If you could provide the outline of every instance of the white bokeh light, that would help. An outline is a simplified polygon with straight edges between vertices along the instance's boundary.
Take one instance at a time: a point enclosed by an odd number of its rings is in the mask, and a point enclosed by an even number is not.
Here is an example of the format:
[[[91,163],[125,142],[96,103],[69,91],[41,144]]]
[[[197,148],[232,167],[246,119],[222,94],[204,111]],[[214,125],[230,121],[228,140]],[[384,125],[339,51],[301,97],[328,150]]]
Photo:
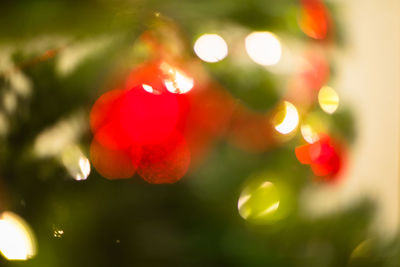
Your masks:
[[[164,84],[168,91],[175,94],[183,94],[188,92],[192,89],[194,85],[194,81],[192,77],[187,76],[184,72],[164,62],[160,65],[160,69],[164,72],[164,74],[168,77],[164,79]]]
[[[22,218],[15,214],[11,212],[3,212],[0,216],[0,251],[7,260],[26,260],[31,258],[36,255],[36,241],[32,231],[29,226]]]
[[[246,37],[245,41],[245,45],[247,53],[252,60],[258,64],[266,66],[274,65],[278,63],[281,57],[282,53],[282,49],[281,44],[278,38],[273,34],[269,32],[253,32]]]
[[[291,103],[287,101],[284,101],[284,110],[285,114],[283,120],[279,123],[275,125],[275,129],[280,133],[285,135],[290,133],[294,131],[297,127],[299,123],[299,115],[297,110],[295,106]]]
[[[142,84],[142,87],[146,92],[154,94],[158,91],[156,91],[154,90],[152,86],[146,84]]]
[[[194,46],[194,50],[196,54],[201,60],[212,63],[220,61],[226,57],[228,53],[228,47],[224,39],[220,36],[216,34],[204,34],[197,39]]]
[[[83,153],[79,147],[75,145],[73,145],[66,148],[61,155],[61,160],[64,166],[74,180],[79,181],[86,180],[91,172],[91,166],[89,160]]]

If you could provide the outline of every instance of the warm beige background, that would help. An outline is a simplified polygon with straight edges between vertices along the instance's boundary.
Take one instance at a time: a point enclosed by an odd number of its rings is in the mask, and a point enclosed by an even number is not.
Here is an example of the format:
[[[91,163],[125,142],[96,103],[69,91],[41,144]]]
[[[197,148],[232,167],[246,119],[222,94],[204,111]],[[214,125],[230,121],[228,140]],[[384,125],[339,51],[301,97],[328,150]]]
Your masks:
[[[361,197],[367,196],[375,200],[378,208],[377,213],[371,226],[371,232],[380,234],[386,237],[391,237],[399,229],[399,188],[400,176],[399,172],[400,136],[400,0],[339,0],[334,2],[339,8],[339,19],[346,38],[346,47],[337,52],[338,74],[332,82],[341,95],[341,100],[352,108],[356,116],[358,137],[352,149],[349,168],[342,183],[336,187],[316,188],[310,188],[304,196],[306,210],[319,217],[322,213],[330,213],[349,205]]]

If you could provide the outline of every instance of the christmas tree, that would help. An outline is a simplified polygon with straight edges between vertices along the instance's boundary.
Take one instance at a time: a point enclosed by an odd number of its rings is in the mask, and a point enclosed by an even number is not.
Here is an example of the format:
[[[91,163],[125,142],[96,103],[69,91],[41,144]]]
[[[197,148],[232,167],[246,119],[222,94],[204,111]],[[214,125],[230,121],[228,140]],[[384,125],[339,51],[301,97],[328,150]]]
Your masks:
[[[335,21],[335,9],[319,0],[155,1],[56,1],[41,0],[37,1],[6,1],[2,6],[0,20],[0,137],[2,143],[0,157],[0,236],[1,266],[337,266],[398,266],[398,244],[384,245],[369,236],[368,227],[374,203],[365,201],[324,218],[313,218],[302,209],[301,201],[309,186],[332,185],[341,180],[346,163],[346,155],[355,136],[350,109],[339,104],[339,96],[332,86],[335,74],[331,51],[345,42]]]

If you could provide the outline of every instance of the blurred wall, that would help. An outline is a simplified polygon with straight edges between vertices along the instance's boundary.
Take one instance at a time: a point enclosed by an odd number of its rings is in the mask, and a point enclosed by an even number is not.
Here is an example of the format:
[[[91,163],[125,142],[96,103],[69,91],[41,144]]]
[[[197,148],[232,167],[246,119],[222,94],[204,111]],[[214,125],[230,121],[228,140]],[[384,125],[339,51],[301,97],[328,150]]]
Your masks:
[[[400,207],[399,203],[400,175],[399,167],[400,163],[400,24],[400,0],[342,0],[335,2],[339,9],[338,16],[345,39],[346,46],[337,52],[337,65],[338,75],[332,83],[341,95],[341,101],[352,108],[356,119],[357,140],[352,148],[348,168],[342,183],[336,187],[313,189],[312,196],[306,200],[306,204],[312,213],[317,214],[333,212],[344,207],[365,196],[375,200],[378,209],[371,227],[371,232],[377,232],[386,237],[391,237],[399,228]],[[321,203],[315,203],[316,197]]]

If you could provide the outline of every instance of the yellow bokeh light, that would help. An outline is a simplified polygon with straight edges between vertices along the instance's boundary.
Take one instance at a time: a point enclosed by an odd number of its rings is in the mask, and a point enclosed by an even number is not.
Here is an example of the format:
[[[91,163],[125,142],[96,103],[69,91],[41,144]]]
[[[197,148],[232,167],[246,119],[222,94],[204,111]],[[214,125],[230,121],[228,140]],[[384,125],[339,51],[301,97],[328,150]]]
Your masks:
[[[330,114],[334,113],[337,109],[339,105],[339,97],[335,90],[328,86],[325,86],[320,89],[318,96],[318,101],[321,108],[325,112]]]
[[[64,231],[62,230],[54,230],[53,235],[53,236],[57,238],[61,238],[64,234]]]
[[[320,139],[320,134],[328,132],[328,128],[329,126],[327,122],[323,120],[319,112],[312,112],[308,114],[307,115],[307,116],[303,118],[303,122],[301,126],[301,133],[303,137],[303,138],[306,142],[311,144],[314,143]]]
[[[301,132],[303,137],[306,142],[311,144],[317,142],[320,138],[319,139],[319,135],[310,125],[306,124],[303,124],[301,127]]]
[[[11,212],[3,212],[0,216],[0,251],[7,260],[26,260],[31,258],[36,255],[36,241],[32,231],[26,222],[22,218],[15,214]]]
[[[168,78],[164,79],[164,84],[169,92],[177,94],[183,94],[188,92],[193,88],[194,84],[194,80],[190,77],[189,77],[180,70],[171,66],[164,62],[160,65],[160,68]]]
[[[281,57],[282,53],[282,49],[281,44],[278,38],[273,34],[269,32],[253,32],[246,37],[245,42],[246,51],[251,59],[258,64],[266,66],[274,65],[278,63]]]
[[[238,210],[241,217],[247,220],[258,222],[262,222],[271,220],[278,209],[280,204],[280,197],[277,189],[274,184],[268,181],[262,181],[260,182],[254,182],[246,187],[241,194],[238,201]]]
[[[311,126],[307,124],[303,124],[302,126],[301,124],[301,132],[303,137],[306,142],[311,144],[314,143],[319,140],[319,136],[317,132],[315,131],[314,130]]]
[[[81,172],[75,176],[75,179],[78,180],[86,180],[89,175],[91,171],[91,166],[89,161],[87,157],[82,156],[82,157],[79,158],[79,167]]]
[[[367,239],[358,244],[355,248],[350,255],[349,262],[349,266],[361,266],[360,262],[361,263],[366,262],[371,256],[376,248],[376,240],[372,239]]]
[[[70,146],[65,149],[61,156],[61,160],[64,166],[68,171],[72,178],[78,181],[85,180],[86,180],[89,175],[91,171],[91,166],[89,160],[77,146]]]
[[[278,112],[275,118],[277,122],[276,124],[275,122],[275,129],[280,133],[285,135],[290,133],[294,131],[297,127],[299,123],[299,115],[297,110],[295,106],[291,103],[287,101],[283,102],[282,110],[278,110]],[[279,117],[284,119],[281,120],[277,120],[276,118]]]
[[[226,57],[228,53],[228,47],[224,39],[220,36],[216,34],[204,34],[199,37],[196,41],[194,45],[194,50],[197,56],[202,60],[206,62],[214,63],[220,61]]]

